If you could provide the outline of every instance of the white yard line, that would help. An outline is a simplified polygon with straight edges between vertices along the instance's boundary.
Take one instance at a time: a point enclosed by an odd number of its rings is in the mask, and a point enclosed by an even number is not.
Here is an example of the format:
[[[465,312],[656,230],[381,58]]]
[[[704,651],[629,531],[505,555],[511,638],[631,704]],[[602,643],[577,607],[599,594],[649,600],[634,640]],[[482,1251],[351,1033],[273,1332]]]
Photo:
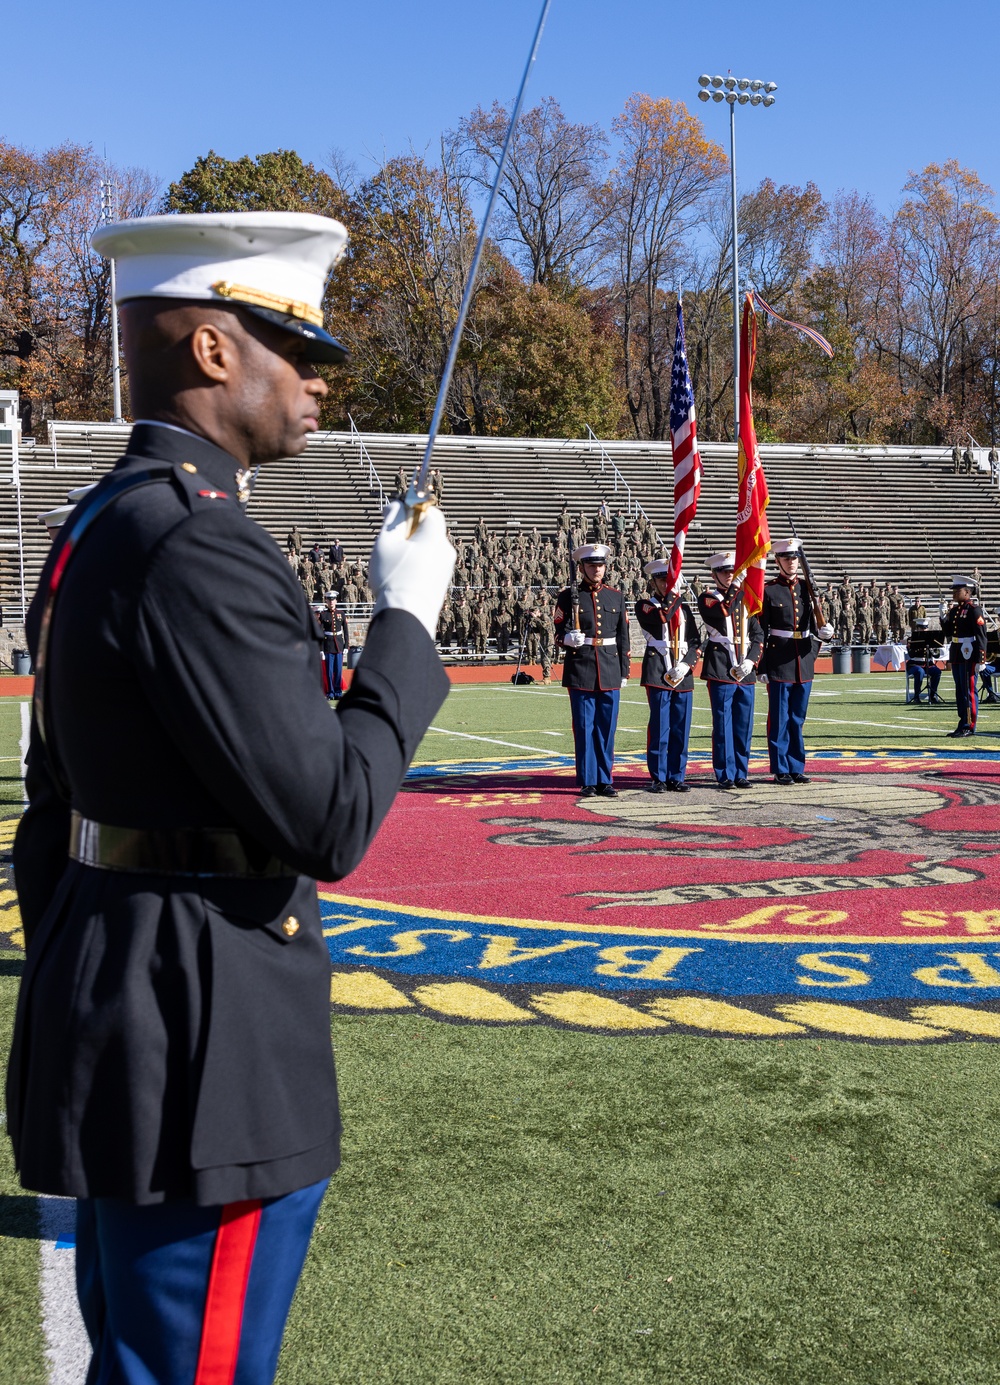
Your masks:
[[[90,1343],[78,1308],[75,1279],[75,1225],[76,1201],[72,1199],[43,1196],[39,1199],[41,1229],[40,1256],[43,1327],[49,1371],[49,1385],[84,1385],[91,1354]],[[73,1243],[56,1249],[60,1241]]]
[[[496,745],[523,750],[548,759],[551,753],[542,751],[538,748],[487,737],[454,731],[446,728],[431,726],[428,730],[449,736],[483,742]]]

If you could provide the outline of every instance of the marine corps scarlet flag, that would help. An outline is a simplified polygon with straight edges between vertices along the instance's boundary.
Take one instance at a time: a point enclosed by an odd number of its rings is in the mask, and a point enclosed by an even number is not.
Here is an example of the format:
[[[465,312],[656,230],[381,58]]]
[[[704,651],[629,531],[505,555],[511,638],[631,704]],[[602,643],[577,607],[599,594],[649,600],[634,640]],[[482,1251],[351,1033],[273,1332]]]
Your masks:
[[[771,545],[766,510],[769,499],[765,476],[761,466],[752,413],[751,385],[756,355],[756,319],[750,293],[745,298],[741,333],[739,379],[740,411],[738,445],[738,508],[735,545],[735,576],[745,572],[744,599],[746,609],[751,615],[759,612],[762,606],[765,561]]]

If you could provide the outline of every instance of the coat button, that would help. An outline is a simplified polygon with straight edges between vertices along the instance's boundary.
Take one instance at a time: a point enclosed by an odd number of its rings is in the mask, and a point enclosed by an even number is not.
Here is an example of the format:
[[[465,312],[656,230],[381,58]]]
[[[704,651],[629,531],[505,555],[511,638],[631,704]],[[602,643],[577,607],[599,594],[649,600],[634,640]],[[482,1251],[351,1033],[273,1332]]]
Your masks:
[[[181,464],[182,465],[182,469],[190,473],[197,474],[197,469],[195,465],[186,462]]]
[[[283,931],[288,938],[292,937],[299,931],[300,925],[298,919],[294,916],[289,916],[281,925]]]

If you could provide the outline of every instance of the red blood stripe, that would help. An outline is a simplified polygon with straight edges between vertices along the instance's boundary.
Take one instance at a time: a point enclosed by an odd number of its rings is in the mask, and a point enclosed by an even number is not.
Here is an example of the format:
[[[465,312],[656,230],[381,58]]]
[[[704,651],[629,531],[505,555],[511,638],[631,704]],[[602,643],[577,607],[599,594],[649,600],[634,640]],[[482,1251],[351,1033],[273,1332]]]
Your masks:
[[[245,1298],[259,1226],[262,1204],[258,1199],[227,1204],[223,1207],[215,1243],[206,1297],[199,1356],[193,1385],[232,1385],[237,1365]]]

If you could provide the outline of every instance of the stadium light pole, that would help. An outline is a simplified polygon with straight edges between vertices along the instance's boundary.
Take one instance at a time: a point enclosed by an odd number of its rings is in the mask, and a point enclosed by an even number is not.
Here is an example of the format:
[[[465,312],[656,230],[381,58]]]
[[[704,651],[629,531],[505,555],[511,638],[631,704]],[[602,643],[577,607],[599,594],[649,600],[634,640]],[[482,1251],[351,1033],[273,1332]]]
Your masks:
[[[118,315],[115,302],[116,282],[115,261],[110,259],[110,302],[113,398],[113,423],[123,423],[121,403],[121,380]],[[101,189],[101,223],[106,224],[115,220],[116,185],[111,180],[102,180],[100,185]]]
[[[739,434],[740,308],[738,262],[738,216],[737,199],[735,113],[736,105],[773,106],[775,99],[776,83],[755,79],[702,75],[698,79],[698,99],[702,101],[727,102],[730,110],[731,229],[732,241],[733,316],[734,438],[738,448]]]

